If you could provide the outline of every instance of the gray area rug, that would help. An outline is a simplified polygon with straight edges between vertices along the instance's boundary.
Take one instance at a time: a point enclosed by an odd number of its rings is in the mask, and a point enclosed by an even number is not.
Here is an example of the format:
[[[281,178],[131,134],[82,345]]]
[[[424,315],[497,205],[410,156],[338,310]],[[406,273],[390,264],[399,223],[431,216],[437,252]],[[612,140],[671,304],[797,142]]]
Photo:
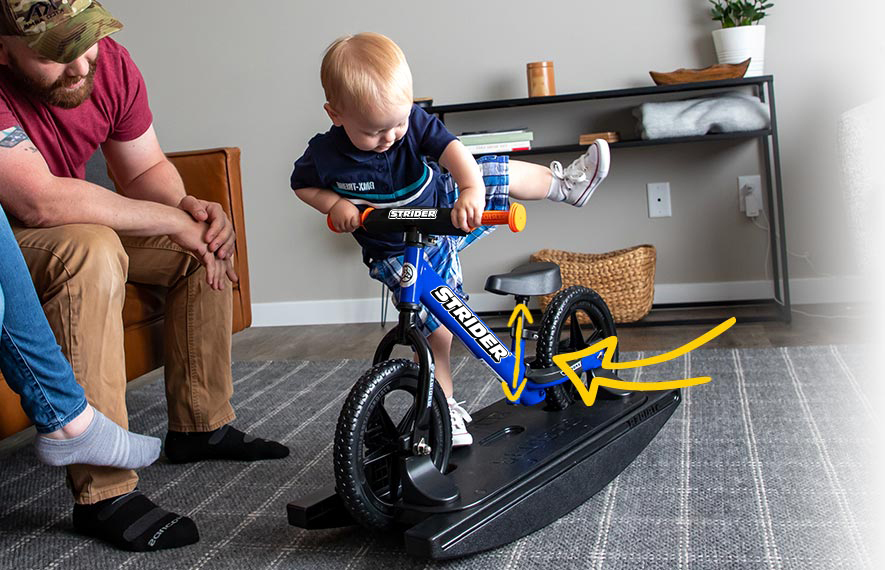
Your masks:
[[[872,450],[882,444],[882,418],[871,390],[881,377],[864,358],[870,349],[854,346],[775,349],[699,350],[677,361],[642,370],[639,379],[662,381],[710,374],[714,382],[684,391],[684,402],[646,450],[613,483],[570,514],[542,530],[501,549],[438,565],[406,556],[394,537],[380,537],[356,528],[307,532],[287,525],[286,503],[331,481],[331,443],[338,412],[351,383],[368,365],[364,360],[235,362],[237,426],[251,433],[287,443],[292,455],[283,461],[254,463],[220,462],[175,466],[161,462],[142,471],[141,487],[155,502],[195,518],[202,540],[192,547],[150,554],[126,554],[71,532],[70,501],[62,470],[38,465],[30,446],[0,459],[0,568],[181,568],[185,569],[356,568],[556,568],[883,568],[882,474]],[[161,437],[166,427],[162,384],[158,381],[129,393],[132,429]],[[455,362],[457,394],[473,410],[503,397],[481,363],[463,358]],[[625,353],[622,361],[643,356]],[[622,375],[636,380],[636,371]]]

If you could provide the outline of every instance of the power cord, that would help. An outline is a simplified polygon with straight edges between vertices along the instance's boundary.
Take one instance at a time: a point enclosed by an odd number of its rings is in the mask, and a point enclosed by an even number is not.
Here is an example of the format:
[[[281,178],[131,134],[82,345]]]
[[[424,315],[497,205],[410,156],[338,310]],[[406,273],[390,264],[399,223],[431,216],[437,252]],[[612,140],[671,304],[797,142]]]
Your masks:
[[[793,308],[791,306],[791,312],[805,316],[816,318],[830,319],[863,320],[867,318],[862,316],[834,315],[826,315],[811,313]],[[806,261],[814,273],[819,276],[832,278],[835,275],[819,271],[812,261],[809,251],[802,254],[793,252],[787,249],[788,254]],[[750,218],[753,224],[758,228],[766,232],[770,237],[771,229],[771,225],[764,208],[759,210],[767,225],[761,225],[754,216]],[[764,263],[764,274],[767,280],[769,276],[769,272],[771,253],[771,249],[767,246]]]

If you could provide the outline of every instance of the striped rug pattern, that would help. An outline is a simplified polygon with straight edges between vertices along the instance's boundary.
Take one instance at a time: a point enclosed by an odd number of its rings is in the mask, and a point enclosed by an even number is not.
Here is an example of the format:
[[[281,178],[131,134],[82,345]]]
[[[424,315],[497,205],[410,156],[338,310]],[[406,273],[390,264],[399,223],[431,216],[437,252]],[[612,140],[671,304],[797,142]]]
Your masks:
[[[375,570],[445,568],[672,569],[712,568],[811,569],[883,568],[882,465],[883,417],[875,393],[883,388],[867,346],[823,346],[789,348],[700,350],[673,362],[622,374],[627,379],[652,381],[710,375],[713,383],[685,390],[683,403],[649,447],[612,484],[559,521],[506,547],[455,561],[435,564],[405,556],[395,536],[380,536],[355,528],[308,532],[286,524],[287,501],[318,488],[331,480],[331,445],[336,419],[349,387],[369,364],[362,360],[238,362],[234,363],[236,426],[252,434],[284,442],[293,450],[289,459],[254,463],[222,462],[174,465],[162,461],[142,471],[140,488],[158,504],[191,516],[199,526],[202,541],[192,547],[151,554],[130,554],[73,534],[63,470],[39,465],[30,446],[0,458],[0,568],[17,569],[181,569],[368,568]],[[470,411],[502,398],[500,389],[480,362],[462,357],[453,363],[457,397]],[[162,437],[167,430],[162,383],[158,381],[129,392],[132,430]],[[621,360],[638,359],[649,354],[624,354]]]

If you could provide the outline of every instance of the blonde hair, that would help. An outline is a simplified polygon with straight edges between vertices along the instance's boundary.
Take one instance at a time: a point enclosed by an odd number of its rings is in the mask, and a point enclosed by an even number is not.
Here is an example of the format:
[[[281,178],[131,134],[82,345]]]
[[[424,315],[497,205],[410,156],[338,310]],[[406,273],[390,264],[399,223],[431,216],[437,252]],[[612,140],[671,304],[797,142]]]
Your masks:
[[[411,72],[401,49],[392,40],[381,34],[367,32],[339,38],[328,47],[323,58],[321,68],[321,81],[328,103],[338,110],[350,109],[363,112],[380,104],[396,104],[411,103],[413,97]]]

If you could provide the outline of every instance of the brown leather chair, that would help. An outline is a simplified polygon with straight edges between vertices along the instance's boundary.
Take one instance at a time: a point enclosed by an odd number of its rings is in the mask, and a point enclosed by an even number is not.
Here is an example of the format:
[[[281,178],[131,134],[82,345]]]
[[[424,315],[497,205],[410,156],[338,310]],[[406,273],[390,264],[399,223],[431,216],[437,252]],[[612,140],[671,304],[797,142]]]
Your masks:
[[[220,203],[232,221],[237,235],[235,259],[235,268],[239,278],[233,289],[233,333],[251,326],[251,309],[248,266],[242,197],[239,148],[219,148],[172,153],[167,155],[181,175],[188,193],[199,198]],[[127,380],[131,380],[163,365],[163,340],[164,294],[163,288],[127,284],[123,314]],[[0,439],[28,427],[30,422],[20,407],[18,395],[10,390],[4,379],[0,375]]]

